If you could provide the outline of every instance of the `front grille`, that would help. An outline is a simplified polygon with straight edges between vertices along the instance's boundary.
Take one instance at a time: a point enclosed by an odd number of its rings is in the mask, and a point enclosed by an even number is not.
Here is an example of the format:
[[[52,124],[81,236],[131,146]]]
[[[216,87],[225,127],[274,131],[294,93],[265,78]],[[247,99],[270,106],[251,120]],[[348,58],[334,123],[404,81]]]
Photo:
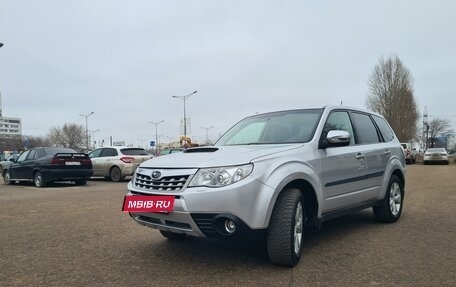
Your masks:
[[[149,176],[137,173],[135,178],[134,185],[139,188],[147,190],[162,191],[180,191],[185,185],[189,177],[189,175],[170,176],[166,176],[156,180]]]

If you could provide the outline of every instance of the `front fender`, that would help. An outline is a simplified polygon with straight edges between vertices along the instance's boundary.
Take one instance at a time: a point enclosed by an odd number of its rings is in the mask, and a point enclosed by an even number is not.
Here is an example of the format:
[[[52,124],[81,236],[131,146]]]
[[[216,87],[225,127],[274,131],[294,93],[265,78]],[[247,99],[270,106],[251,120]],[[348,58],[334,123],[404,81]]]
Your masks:
[[[320,202],[322,202],[322,191],[319,177],[310,164],[298,161],[285,161],[275,166],[268,165],[268,163],[255,163],[255,167],[261,168],[265,168],[266,172],[258,179],[264,184],[271,187],[271,191],[270,198],[265,218],[264,226],[268,226],[276,200],[281,192],[287,185],[296,180],[303,180],[308,182],[313,187],[319,208],[321,206]],[[318,210],[318,216],[322,213]]]

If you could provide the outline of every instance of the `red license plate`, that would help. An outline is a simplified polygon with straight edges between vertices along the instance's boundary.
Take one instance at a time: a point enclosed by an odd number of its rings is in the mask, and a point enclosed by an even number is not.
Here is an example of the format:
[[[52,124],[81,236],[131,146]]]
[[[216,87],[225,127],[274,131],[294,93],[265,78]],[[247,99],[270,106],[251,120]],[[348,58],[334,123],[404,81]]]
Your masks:
[[[175,198],[174,196],[135,196],[129,195],[131,196],[125,196],[122,211],[127,212],[172,212],[173,210]]]

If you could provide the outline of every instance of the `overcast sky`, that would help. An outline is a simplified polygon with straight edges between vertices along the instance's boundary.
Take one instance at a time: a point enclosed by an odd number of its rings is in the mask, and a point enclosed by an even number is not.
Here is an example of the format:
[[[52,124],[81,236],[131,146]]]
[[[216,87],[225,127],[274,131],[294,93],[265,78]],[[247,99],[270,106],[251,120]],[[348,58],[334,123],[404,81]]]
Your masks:
[[[137,145],[141,139],[149,141],[155,137],[155,125],[148,123],[164,120],[158,127],[162,143],[179,137],[180,120],[183,116],[183,102],[171,96],[182,96],[197,90],[187,101],[187,116],[191,118],[191,138],[204,142],[206,131],[200,127],[216,126],[208,132],[213,140],[237,121],[252,114],[284,109],[337,104],[365,107],[368,76],[381,57],[397,54],[413,75],[415,94],[421,113],[426,105],[430,117],[446,117],[456,126],[456,1],[264,1],[142,1],[60,0],[36,1],[0,0],[0,40],[4,45],[0,50],[0,90],[2,94],[3,116],[22,118],[23,135],[46,135],[51,127],[69,123],[86,124],[80,114],[95,113],[89,117],[89,130],[101,130],[94,135],[96,140],[113,138]]]

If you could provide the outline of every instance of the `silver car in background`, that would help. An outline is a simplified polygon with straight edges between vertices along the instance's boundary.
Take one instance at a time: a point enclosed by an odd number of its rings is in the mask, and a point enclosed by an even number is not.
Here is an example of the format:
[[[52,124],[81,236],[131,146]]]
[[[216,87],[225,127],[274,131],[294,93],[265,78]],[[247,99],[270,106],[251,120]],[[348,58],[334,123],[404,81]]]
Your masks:
[[[93,150],[89,154],[90,159],[91,159],[94,172],[93,177],[104,177],[109,180],[116,182],[123,180],[127,176],[131,176],[139,165],[145,161],[151,159],[153,156],[141,148],[118,146],[114,146],[110,147],[104,147]]]
[[[448,166],[449,162],[449,155],[445,149],[446,148],[430,148],[426,150],[426,151],[423,158],[423,164],[436,163],[447,164]]]
[[[184,239],[190,236],[214,238],[232,238],[236,237],[259,238],[266,240],[269,258],[273,263],[292,266],[297,264],[301,255],[304,227],[318,227],[325,221],[354,211],[372,207],[378,221],[391,223],[398,220],[402,211],[404,195],[406,165],[401,145],[388,123],[381,115],[358,109],[339,106],[329,106],[321,108],[283,111],[256,115],[242,120],[225,133],[214,146],[187,149],[183,152],[155,158],[140,165],[128,186],[128,200],[144,196],[157,195],[173,197],[172,212],[130,212],[130,216],[139,224],[159,229],[162,235],[169,239]]]

